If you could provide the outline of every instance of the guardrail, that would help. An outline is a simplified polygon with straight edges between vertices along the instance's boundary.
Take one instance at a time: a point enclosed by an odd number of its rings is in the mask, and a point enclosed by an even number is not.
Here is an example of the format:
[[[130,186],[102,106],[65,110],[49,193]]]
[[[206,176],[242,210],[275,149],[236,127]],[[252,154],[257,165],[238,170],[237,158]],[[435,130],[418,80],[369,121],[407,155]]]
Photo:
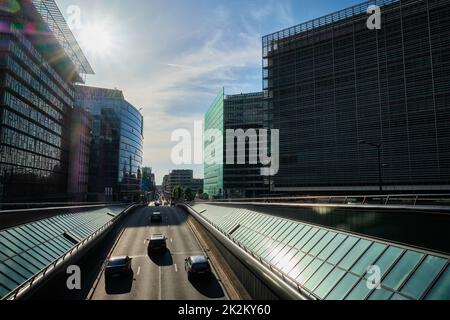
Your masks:
[[[15,289],[9,294],[1,300],[17,300],[23,295],[46,278],[47,275],[52,271],[63,265],[69,261],[89,245],[102,234],[112,227],[123,215],[140,206],[141,205],[132,205],[127,208],[88,237],[81,242],[76,245],[69,251],[60,257],[52,263],[44,268],[21,285]]]
[[[249,198],[219,199],[210,200],[213,202],[221,202],[225,203],[230,202],[250,202],[273,203],[285,202],[290,203],[326,204],[354,204],[365,205],[369,204],[390,205],[405,205],[416,206],[425,205],[446,206],[450,206],[450,194],[393,194],[389,195],[358,195],[336,196],[313,196],[291,197],[271,197]]]
[[[230,235],[196,211],[189,204],[178,204],[186,210],[201,224],[219,241],[255,274],[272,290],[282,299],[287,300],[315,300],[315,298],[303,290],[291,279],[283,275],[276,269],[272,266],[264,261],[238,242],[232,239]]]

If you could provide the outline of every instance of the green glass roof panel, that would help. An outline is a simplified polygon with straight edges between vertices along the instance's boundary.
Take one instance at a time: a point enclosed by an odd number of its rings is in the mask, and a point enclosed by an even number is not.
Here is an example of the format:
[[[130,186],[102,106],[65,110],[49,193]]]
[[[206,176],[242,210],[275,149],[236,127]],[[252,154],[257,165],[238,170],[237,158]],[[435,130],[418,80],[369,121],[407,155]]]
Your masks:
[[[369,297],[368,299],[371,300],[388,300],[392,297],[393,293],[392,291],[389,291],[383,288],[379,288],[381,289],[375,289]]]
[[[356,274],[360,276],[363,276],[367,271],[368,267],[369,267],[375,264],[374,263],[386,249],[388,245],[377,243],[373,243],[367,251],[363,254],[352,268],[351,271]]]
[[[347,295],[358,282],[361,279],[353,274],[347,273],[326,298],[326,300],[344,300],[344,299]]]
[[[367,279],[363,279],[359,281],[359,282],[345,298],[345,300],[365,300],[372,291],[374,289],[369,288]]]
[[[450,300],[450,265],[448,265],[445,271],[440,276],[436,283],[432,288],[425,298],[427,300]]]
[[[397,247],[392,246],[391,245],[375,263],[374,265],[378,266],[381,270],[382,276],[386,275],[390,269],[396,262],[404,252],[404,250]]]
[[[335,268],[325,279],[314,291],[314,294],[323,300],[334,287],[341,279],[345,274],[345,272],[339,268]]]
[[[434,280],[440,273],[446,264],[447,260],[433,256],[428,256],[422,263],[414,273],[400,292],[403,293],[414,299],[421,299],[425,293],[428,288]]]
[[[328,263],[324,263],[310,279],[306,282],[304,286],[311,292],[326,278],[333,269],[335,267]]]
[[[348,253],[358,241],[358,238],[354,237],[348,237],[334,252],[327,260],[330,263],[334,265],[338,264]]]
[[[349,270],[368,248],[371,246],[372,242],[369,241],[364,239],[359,239],[359,240],[353,248],[348,253],[339,264],[340,267],[346,270]]]
[[[413,271],[414,269],[420,262],[424,256],[424,255],[417,252],[407,251],[396,264],[383,281],[383,286],[387,287],[396,291],[403,285],[405,281]]]

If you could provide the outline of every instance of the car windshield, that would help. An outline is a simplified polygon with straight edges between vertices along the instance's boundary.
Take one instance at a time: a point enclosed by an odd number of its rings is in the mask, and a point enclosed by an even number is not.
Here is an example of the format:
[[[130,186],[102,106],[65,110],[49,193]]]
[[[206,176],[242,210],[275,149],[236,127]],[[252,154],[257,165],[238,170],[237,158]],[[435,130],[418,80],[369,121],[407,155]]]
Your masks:
[[[116,267],[125,265],[127,263],[127,259],[123,258],[125,259],[121,259],[113,260],[109,261],[107,265],[109,267]]]
[[[165,240],[151,240],[151,244],[154,245],[161,245],[165,244]]]
[[[193,265],[193,268],[197,270],[204,270],[209,268],[209,264],[205,262],[206,263],[197,263]]]

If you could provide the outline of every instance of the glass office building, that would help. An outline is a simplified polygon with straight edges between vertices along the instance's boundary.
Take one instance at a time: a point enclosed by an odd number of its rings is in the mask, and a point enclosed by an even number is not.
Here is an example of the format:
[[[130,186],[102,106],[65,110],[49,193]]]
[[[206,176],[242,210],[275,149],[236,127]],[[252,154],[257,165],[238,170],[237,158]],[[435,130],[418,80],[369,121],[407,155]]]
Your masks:
[[[141,194],[141,189],[143,154],[143,118],[139,110],[126,101],[121,91],[83,86],[76,86],[76,105],[90,111],[92,118],[92,139],[90,155],[89,182],[89,194],[97,200],[116,200],[125,201],[138,200]]]
[[[450,8],[448,0],[378,0],[366,3],[263,37],[263,85],[266,107],[270,112],[270,127],[280,130],[280,173],[274,178],[275,190],[296,192],[305,191],[340,191],[371,192],[379,188],[379,165],[382,173],[381,184],[386,191],[450,191]],[[381,6],[381,30],[369,30],[367,8],[373,4]],[[381,161],[378,160],[376,145],[381,146]]]
[[[204,192],[211,197],[222,197],[224,188],[223,181],[223,174],[224,170],[223,166],[223,138],[219,141],[205,134],[204,151],[205,162],[204,165]],[[210,131],[216,131],[224,136],[224,89],[223,89],[217,96],[205,116],[205,132]],[[214,161],[214,159],[220,159],[221,161]],[[215,151],[221,154],[216,155]]]
[[[81,75],[94,73],[83,54],[54,1],[25,1],[6,1],[0,8],[0,202],[30,201],[39,200],[62,200],[66,198],[67,189],[70,113],[74,100],[74,83],[82,81]]]
[[[236,139],[230,143],[235,150],[234,164],[226,164],[224,167],[224,189],[226,198],[238,198],[243,197],[247,198],[260,196],[269,192],[269,185],[261,174],[261,164],[250,164],[249,152],[255,152],[259,157],[259,145],[256,149],[252,149],[248,139],[256,139],[253,141],[258,141],[258,136],[252,134],[249,130],[255,130],[254,133],[257,134],[259,129],[264,129],[264,116],[262,100],[264,95],[261,92],[257,93],[253,93],[233,95],[227,95],[225,99],[224,116],[225,130],[242,130],[248,134],[245,144],[246,151],[245,164],[239,164],[237,157],[238,155],[236,143]],[[228,145],[228,141],[225,141],[225,151]]]
[[[257,136],[252,135],[249,129],[253,129],[257,135],[259,129],[264,128],[263,93],[253,93],[234,95],[225,95],[223,89],[213,103],[206,116],[205,123],[205,130],[218,130],[222,135],[222,141],[210,139],[206,134],[205,139],[205,158],[209,156],[211,160],[215,156],[209,154],[208,149],[214,146],[215,152],[219,152],[219,157],[222,163],[205,163],[204,174],[205,174],[204,185],[204,192],[211,197],[223,197],[227,198],[240,197],[254,197],[268,192],[268,183],[266,187],[264,178],[261,174],[261,166],[257,164],[250,164],[249,158],[250,146],[249,139],[254,139],[259,140]],[[247,135],[245,143],[246,152],[245,157],[245,164],[238,164],[237,139],[230,143],[235,150],[234,155],[233,164],[228,164],[226,151],[228,146],[226,135],[226,130],[238,130],[241,129]],[[258,150],[251,150],[258,155]]]

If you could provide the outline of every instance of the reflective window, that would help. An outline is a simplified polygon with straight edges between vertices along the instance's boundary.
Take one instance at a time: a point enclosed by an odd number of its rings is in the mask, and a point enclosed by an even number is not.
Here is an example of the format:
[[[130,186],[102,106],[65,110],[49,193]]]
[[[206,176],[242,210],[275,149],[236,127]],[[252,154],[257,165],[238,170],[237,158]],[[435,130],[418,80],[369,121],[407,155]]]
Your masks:
[[[314,294],[320,298],[320,299],[324,299],[327,295],[341,279],[344,276],[345,272],[339,268],[335,268],[325,279],[314,291]]]
[[[328,263],[324,263],[312,277],[306,282],[305,287],[311,291],[313,291],[325,278],[333,269],[335,267]]]
[[[358,240],[358,238],[352,237],[348,237],[344,242],[343,244],[339,246],[336,250],[327,261],[333,264],[337,264],[348,252],[355,244]]]
[[[426,297],[426,300],[450,300],[450,265],[449,265],[446,270],[440,277],[436,284],[433,287]]]
[[[338,265],[346,270],[349,270],[367,249],[367,248],[373,243],[364,239],[360,239],[356,245],[353,248],[344,258]]]
[[[402,292],[415,299],[421,299],[423,295],[430,285],[441,271],[444,267],[447,261],[444,259],[433,256],[428,256],[422,263],[409,280],[401,291]]]
[[[331,292],[326,298],[326,300],[343,300],[353,287],[357,284],[360,279],[352,274],[348,273],[338,284]]]
[[[389,273],[383,281],[383,285],[396,291],[402,286],[404,282],[409,276],[421,260],[424,255],[416,252],[407,251]]]
[[[395,263],[404,251],[405,250],[399,249],[401,248],[391,246],[386,250],[380,258],[376,261],[375,265],[379,267],[381,271],[383,277]]]
[[[390,298],[393,294],[394,293],[383,288],[380,289],[374,290],[372,294],[370,295],[369,300],[389,300]]]
[[[377,243],[373,243],[371,247],[367,250],[353,267],[351,271],[356,274],[362,276],[366,273],[368,267],[373,265],[374,263],[380,256],[387,247],[386,245]]]
[[[342,234],[338,234],[331,242],[330,244],[326,246],[324,250],[320,253],[318,257],[323,260],[327,260],[335,251],[339,246],[339,245],[348,237]]]
[[[348,300],[365,300],[369,294],[369,293],[373,290],[369,289],[368,282],[366,279],[362,279],[357,285],[348,295],[345,299]]]

